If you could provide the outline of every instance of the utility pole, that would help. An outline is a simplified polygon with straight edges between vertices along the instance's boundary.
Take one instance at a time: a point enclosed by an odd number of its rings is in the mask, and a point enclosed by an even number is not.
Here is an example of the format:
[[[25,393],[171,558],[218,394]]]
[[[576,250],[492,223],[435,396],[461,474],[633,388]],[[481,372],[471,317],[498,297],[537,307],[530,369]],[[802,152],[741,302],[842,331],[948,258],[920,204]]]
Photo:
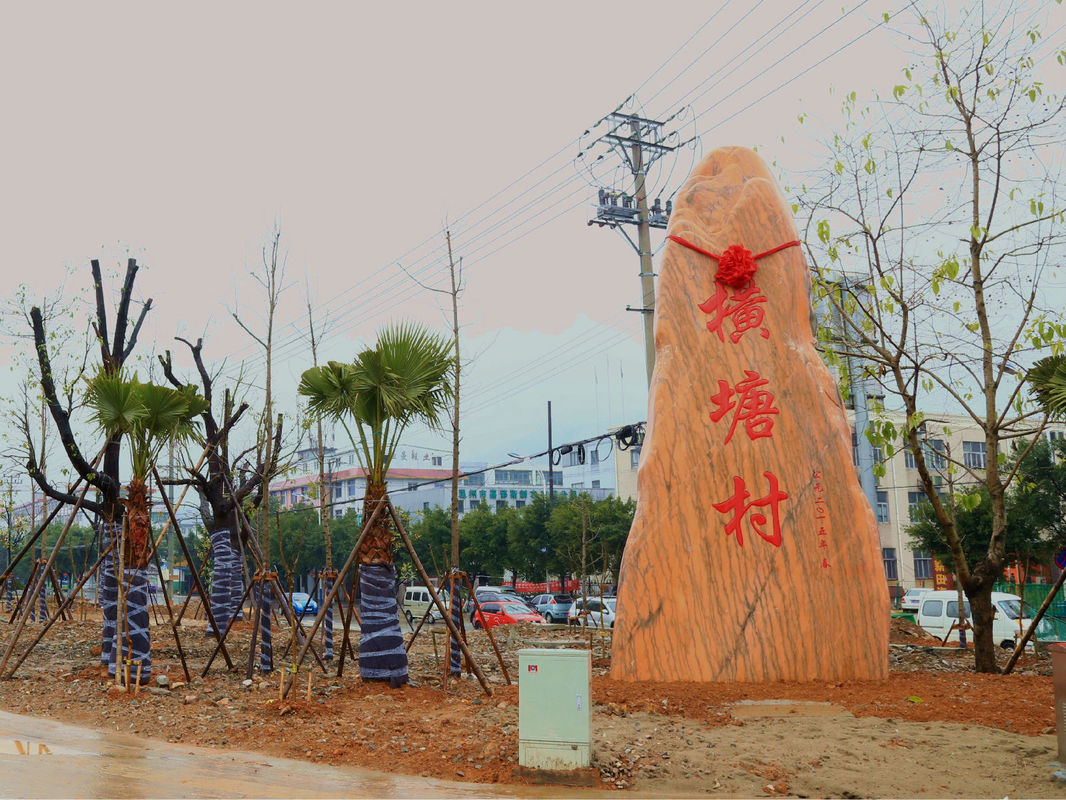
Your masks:
[[[548,491],[550,504],[554,504],[554,481],[553,458],[552,427],[551,400],[547,402],[548,438]]]
[[[654,329],[655,289],[650,230],[653,226],[665,230],[672,208],[671,200],[663,208],[659,198],[649,209],[646,182],[648,170],[657,159],[675,150],[676,146],[666,144],[675,134],[665,132],[666,122],[648,119],[635,115],[614,111],[604,118],[611,126],[610,131],[599,138],[624,161],[634,179],[634,196],[599,188],[597,214],[588,224],[609,227],[620,231],[639,256],[642,305],[637,308],[627,306],[627,310],[636,311],[644,315],[645,354],[647,377],[650,386],[655,360]],[[637,229],[637,242],[633,241],[622,225],[635,225]]]

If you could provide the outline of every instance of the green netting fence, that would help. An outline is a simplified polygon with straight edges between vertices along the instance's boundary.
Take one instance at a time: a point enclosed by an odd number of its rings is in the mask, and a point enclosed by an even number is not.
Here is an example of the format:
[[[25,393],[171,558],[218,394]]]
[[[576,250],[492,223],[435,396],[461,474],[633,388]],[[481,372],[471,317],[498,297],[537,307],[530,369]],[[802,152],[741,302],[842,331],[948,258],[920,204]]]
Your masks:
[[[1042,641],[1066,641],[1066,594],[1060,589],[1044,616],[1046,625],[1038,625],[1037,638]],[[1014,594],[1022,598],[1027,617],[1035,614],[1053,588],[1053,584],[1039,584],[1029,583],[1022,585],[1013,582],[1001,581],[994,585],[993,590]]]

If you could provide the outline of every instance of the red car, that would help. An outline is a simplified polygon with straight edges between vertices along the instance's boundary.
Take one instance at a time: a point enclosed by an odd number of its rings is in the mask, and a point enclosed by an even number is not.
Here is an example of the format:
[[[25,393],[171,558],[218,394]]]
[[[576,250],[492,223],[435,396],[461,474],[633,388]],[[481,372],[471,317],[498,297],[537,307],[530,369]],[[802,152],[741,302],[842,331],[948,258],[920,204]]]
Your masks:
[[[543,625],[544,621],[540,615],[522,603],[514,601],[494,601],[481,604],[481,613],[475,612],[474,625],[475,629],[488,628],[506,624],[515,624],[519,622],[530,622]]]

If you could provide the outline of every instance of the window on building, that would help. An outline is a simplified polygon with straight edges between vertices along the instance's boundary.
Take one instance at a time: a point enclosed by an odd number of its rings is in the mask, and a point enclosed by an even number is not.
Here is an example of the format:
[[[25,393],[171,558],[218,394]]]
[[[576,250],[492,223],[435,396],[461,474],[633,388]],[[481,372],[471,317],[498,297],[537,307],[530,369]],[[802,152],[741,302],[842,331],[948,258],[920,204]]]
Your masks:
[[[561,486],[563,482],[563,477],[561,472],[557,471],[552,471],[552,479],[551,483],[556,486]],[[547,485],[548,483],[548,477],[549,473],[546,471],[540,472],[542,484]]]
[[[419,487],[417,481],[408,481],[407,486],[408,491],[416,491]]]
[[[498,511],[507,508],[507,500],[496,500],[496,510]]]
[[[525,507],[526,503],[526,501],[522,500],[517,500],[515,503],[515,508],[521,508]]]
[[[947,468],[946,454],[947,446],[943,440],[933,439],[922,443],[923,454],[930,469],[941,471]],[[917,469],[917,459],[909,447],[905,451],[905,464],[908,469]]]
[[[428,502],[423,502],[423,511],[429,511],[430,509],[430,503]]]
[[[584,489],[584,482],[575,482],[571,484],[572,488]]]
[[[888,524],[890,521],[888,495],[887,491],[877,491],[876,517],[878,523]]]
[[[908,446],[905,451],[905,465],[907,469],[917,469],[917,461],[915,456],[912,450]]]
[[[984,442],[963,441],[963,460],[966,467],[977,469],[984,469],[986,466],[986,447]]]
[[[932,469],[940,471],[945,470],[947,466],[946,454],[947,448],[946,443],[942,440],[936,439],[928,440],[928,448],[927,455]]]
[[[1051,430],[1047,431],[1048,442],[1054,443],[1058,441],[1063,441],[1066,437],[1066,431],[1058,430]]]
[[[908,491],[908,505],[909,517],[911,521],[917,520],[917,509],[924,503],[929,501],[924,491]]]
[[[461,514],[465,512],[464,505],[465,507],[465,500],[457,500],[457,511]]]
[[[924,551],[914,551],[914,572],[916,580],[928,580],[932,579],[934,574],[933,561],[930,555]]]
[[[858,439],[857,432],[853,429],[851,432],[852,450],[853,462],[854,466],[859,466]]]
[[[591,488],[601,488],[601,481],[599,480],[593,480],[591,483]]]
[[[630,452],[630,464],[632,469],[637,469],[639,463],[639,459],[641,451],[641,447],[633,447]]]
[[[895,548],[882,548],[883,560],[886,577],[887,580],[893,581],[898,580],[898,574],[896,554]]]
[[[443,462],[443,456],[432,456],[432,465],[438,467],[442,466]]]
[[[472,486],[481,486],[485,485],[485,474],[483,473],[470,475],[462,479],[463,483]]]
[[[495,471],[495,481],[497,484],[518,485],[532,485],[532,472],[529,470],[509,470],[499,469]]]

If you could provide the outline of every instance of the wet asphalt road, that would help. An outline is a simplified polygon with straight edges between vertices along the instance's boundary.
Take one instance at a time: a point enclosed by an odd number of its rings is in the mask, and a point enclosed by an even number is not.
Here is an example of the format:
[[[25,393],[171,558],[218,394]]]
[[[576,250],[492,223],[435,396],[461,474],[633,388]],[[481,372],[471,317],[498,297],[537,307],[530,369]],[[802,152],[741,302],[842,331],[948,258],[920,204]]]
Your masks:
[[[0,798],[135,798],[158,797],[189,798],[215,797],[236,798],[250,797],[277,798],[378,797],[384,798],[541,797],[557,796],[560,791],[537,787],[519,787],[459,783],[409,776],[395,776],[363,769],[334,767],[252,753],[232,752],[150,741],[118,733],[98,731],[44,719],[0,712]],[[581,790],[562,789],[567,796],[582,794]]]

